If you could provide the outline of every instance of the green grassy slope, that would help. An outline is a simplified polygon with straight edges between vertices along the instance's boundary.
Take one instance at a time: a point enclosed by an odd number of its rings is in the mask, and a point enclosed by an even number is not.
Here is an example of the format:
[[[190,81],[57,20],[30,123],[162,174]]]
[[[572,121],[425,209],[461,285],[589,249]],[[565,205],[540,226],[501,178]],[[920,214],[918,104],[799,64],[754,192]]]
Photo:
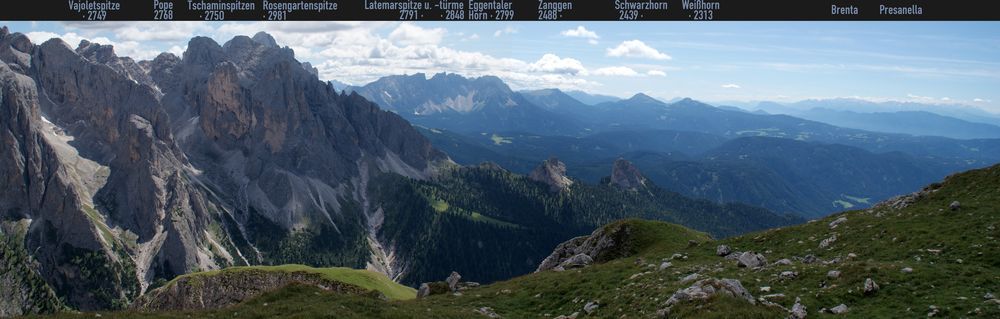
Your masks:
[[[416,285],[422,282],[441,280],[452,271],[459,271],[467,280],[490,283],[531,272],[560,243],[573,237],[588,234],[596,228],[622,218],[639,218],[677,223],[721,237],[805,221],[794,217],[777,215],[764,209],[738,204],[719,205],[705,200],[693,200],[650,184],[640,190],[623,190],[607,181],[598,185],[576,182],[566,191],[552,192],[547,185],[489,164],[441,172],[435,179],[428,181],[413,180],[388,174],[373,179],[369,186],[371,193],[371,206],[381,208],[385,213],[384,223],[378,235],[381,240],[395,246],[394,255],[406,262],[407,273],[400,280],[407,285]]]
[[[252,270],[284,272],[303,272],[320,274],[323,278],[354,285],[370,290],[379,291],[391,300],[403,300],[416,298],[416,290],[412,288],[395,283],[383,274],[371,271],[339,267],[327,268],[315,268],[303,265],[289,264],[277,266],[259,266],[233,267],[221,270],[192,273],[180,276],[169,282],[165,286],[175,283],[178,279],[188,277],[211,276],[223,273],[233,273]]]
[[[766,294],[784,294],[784,298],[769,299],[789,309],[798,297],[808,310],[808,318],[903,318],[926,317],[932,306],[938,309],[937,317],[1000,318],[1000,301],[984,299],[985,293],[1000,294],[1000,203],[1000,166],[958,174],[926,188],[924,197],[902,209],[882,206],[873,209],[846,212],[798,226],[779,228],[713,242],[701,233],[668,223],[625,220],[639,230],[634,238],[635,255],[580,269],[531,274],[462,292],[460,296],[448,294],[421,299],[383,302],[371,298],[334,296],[303,287],[291,287],[227,309],[198,313],[163,313],[148,317],[218,316],[239,313],[241,317],[313,317],[334,316],[342,318],[477,318],[476,308],[487,307],[506,318],[547,318],[579,312],[582,318],[652,318],[674,291],[689,286],[679,280],[694,272],[706,277],[738,279],[756,298]],[[672,316],[690,318],[783,318],[788,314],[777,306],[751,305],[737,299],[721,297],[694,303],[682,303],[672,308]],[[717,244],[731,245],[735,250],[762,252],[772,264],[758,270],[737,267],[736,262],[715,255]],[[862,287],[866,278],[874,279],[882,289],[871,295],[862,294]],[[832,307],[845,303],[850,311],[840,315],[820,313],[819,309]],[[591,315],[584,315],[583,305],[596,300],[600,305]],[[817,256],[821,262],[804,264],[796,257]],[[777,275],[786,270],[799,273],[795,279],[783,279]],[[835,235],[838,239],[822,250],[820,242]],[[842,272],[839,278],[831,279],[826,276],[831,269]],[[657,269],[665,258],[674,265],[664,270]],[[784,257],[793,260],[790,265],[772,265]],[[948,209],[953,200],[962,203],[959,210]],[[832,228],[830,223],[841,218],[847,219]],[[761,292],[761,287],[769,287],[770,292]]]

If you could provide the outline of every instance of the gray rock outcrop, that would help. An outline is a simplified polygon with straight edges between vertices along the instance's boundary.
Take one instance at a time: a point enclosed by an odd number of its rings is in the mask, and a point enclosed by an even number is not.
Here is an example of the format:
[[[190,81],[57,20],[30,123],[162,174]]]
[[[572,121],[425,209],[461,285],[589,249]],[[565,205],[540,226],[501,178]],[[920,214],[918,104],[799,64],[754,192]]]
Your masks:
[[[583,309],[588,315],[591,314],[597,310],[600,306],[599,302],[595,301],[591,301],[586,304]]]
[[[618,158],[613,164],[610,183],[622,189],[632,190],[636,190],[643,187],[647,184],[647,180],[635,166],[630,162],[622,158]]]
[[[568,190],[573,183],[571,179],[566,176],[566,165],[557,159],[558,158],[553,157],[544,161],[529,174],[529,179],[549,185],[549,190],[552,192],[558,192]]]
[[[800,298],[796,298],[795,302],[790,310],[790,318],[797,319],[805,319],[807,316],[807,309],[805,305],[801,304]]]
[[[949,204],[949,210],[954,211],[960,210],[961,208],[961,203],[958,201],[954,201]]]
[[[880,288],[878,284],[872,279],[870,278],[866,278],[864,282],[863,289],[864,294],[867,295],[871,295],[877,293]]]
[[[482,307],[475,309],[475,312],[480,314],[489,318],[502,318],[502,316],[501,316],[494,311],[491,307]]]
[[[535,272],[551,270],[574,258],[580,261],[586,260],[582,255],[589,257],[591,263],[602,263],[614,259],[629,256],[635,253],[630,245],[632,230],[630,225],[626,223],[615,223],[595,230],[588,236],[576,237],[558,245],[549,256],[542,261]]]
[[[430,284],[428,283],[422,283],[419,287],[417,291],[416,298],[424,298],[430,295]]]
[[[706,300],[718,294],[726,295],[740,299],[752,304],[756,304],[756,300],[753,297],[742,285],[739,280],[731,279],[722,279],[708,278],[697,281],[689,287],[677,290],[664,304],[669,307],[679,303],[697,300]]]
[[[563,270],[567,269],[580,268],[588,266],[593,263],[593,259],[588,255],[584,253],[580,253],[573,256],[560,263],[558,267]]]
[[[834,307],[830,309],[829,310],[830,313],[835,314],[843,314],[848,312],[849,311],[848,307],[844,304],[840,304],[840,305]]]
[[[840,217],[838,218],[830,223],[829,222],[829,227],[832,229],[837,227],[840,224],[847,221],[848,219],[845,217]]]
[[[819,249],[825,249],[829,247],[837,240],[837,237],[838,236],[834,235],[830,237],[821,241],[819,245]]]
[[[458,273],[454,271],[446,278],[445,282],[448,284],[449,289],[453,291],[457,291],[458,289],[458,285],[462,277],[462,276]]]
[[[919,191],[910,194],[897,196],[878,203],[872,206],[868,211],[870,212],[884,209],[899,210],[907,207],[919,201],[936,192],[942,184],[940,183],[935,183],[923,188]],[[944,179],[947,181],[948,178]]]
[[[138,310],[154,311],[216,309],[236,304],[263,294],[294,284],[313,286],[324,290],[347,294],[363,295],[371,292],[360,287],[333,280],[325,279],[319,274],[303,272],[290,272],[238,269],[233,271],[224,271],[218,274],[185,276],[177,279],[163,287],[151,291],[139,299],[131,308]]]
[[[719,256],[727,256],[732,253],[732,249],[729,246],[725,245],[718,245],[716,251],[716,255]]]
[[[765,266],[767,263],[766,258],[762,254],[751,252],[744,252],[737,258],[737,263],[738,267],[751,268],[759,268]]]

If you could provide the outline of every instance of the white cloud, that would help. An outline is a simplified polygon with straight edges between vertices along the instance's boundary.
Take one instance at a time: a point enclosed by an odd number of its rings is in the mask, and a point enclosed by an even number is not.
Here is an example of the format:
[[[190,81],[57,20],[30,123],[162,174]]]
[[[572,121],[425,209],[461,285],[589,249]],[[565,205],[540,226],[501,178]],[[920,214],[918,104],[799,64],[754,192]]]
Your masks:
[[[74,32],[70,32],[60,35],[55,33],[41,31],[43,32],[29,32],[24,34],[34,43],[39,45],[53,38],[59,38],[71,48],[75,50],[83,40],[104,45],[112,45],[116,54],[121,57],[130,57],[136,60],[148,60],[153,58],[159,54],[159,51],[150,49],[135,41],[127,41],[117,42],[105,37],[91,37],[83,36]]]
[[[934,100],[934,98],[932,97],[917,95],[910,93],[912,94],[907,94],[907,97],[914,100]]]
[[[561,32],[562,35],[569,37],[575,37],[588,38],[597,39],[601,38],[594,32],[589,30],[582,26],[578,26],[577,28],[573,29],[566,30]]]
[[[660,70],[648,70],[646,74],[650,76],[665,76],[667,75],[664,71]]]
[[[494,32],[494,37],[499,37],[506,34],[514,34],[518,33],[518,29],[514,27],[510,26],[498,30]]]
[[[577,75],[587,75],[587,71],[579,60],[571,58],[560,58],[559,56],[552,54],[544,54],[539,60],[529,65],[528,70],[532,72],[538,72],[562,74]]]
[[[601,76],[637,76],[640,74],[629,67],[617,66],[615,67],[610,67],[600,68],[594,71],[593,74]]]
[[[126,27],[115,30],[118,40],[127,41],[187,41],[192,35],[204,31],[208,31],[204,27],[205,25],[197,22],[183,21],[173,21],[169,22],[132,22]]]
[[[740,89],[741,87],[741,86],[737,84],[733,84],[732,83],[728,84],[724,84],[720,86],[723,88],[730,89]]]
[[[992,102],[991,100],[979,98],[975,98],[974,97],[973,102],[980,103],[988,103]]]
[[[25,37],[26,35],[32,43],[39,44],[44,42],[52,38],[58,38],[61,36],[53,32],[40,31],[29,32],[25,33]]]
[[[457,50],[440,44],[408,45],[383,38],[376,29],[343,31],[324,37],[318,37],[310,43],[301,43],[308,48],[314,48],[310,59],[320,71],[320,79],[335,79],[346,82],[362,84],[370,82],[386,75],[449,72],[469,77],[492,75],[499,77],[516,89],[546,87],[570,89],[584,89],[596,87],[598,83],[576,77],[586,74],[586,70],[578,60],[544,55],[537,61],[531,62],[510,58],[498,57],[481,52]],[[300,56],[300,50],[295,48],[296,55]],[[299,35],[302,39],[313,35]],[[282,43],[281,37],[274,35]]]
[[[132,22],[125,22],[103,21],[99,22],[80,21],[76,22],[62,22],[65,29],[71,33],[77,33],[88,38],[95,38],[100,36],[111,37],[117,42],[145,42],[149,41],[186,42],[193,36],[206,34],[213,31],[213,27],[206,23],[195,21],[168,21]]]
[[[582,26],[578,26],[577,28],[573,29],[566,30],[561,32],[561,35],[568,37],[575,37],[588,39],[588,43],[595,45],[597,44],[600,37],[596,32],[589,30]]]
[[[613,57],[629,57],[646,58],[660,60],[669,60],[673,58],[668,55],[663,53],[647,45],[639,40],[629,40],[623,42],[616,47],[606,49],[606,55]]]
[[[66,33],[62,35],[50,32],[40,31],[42,32],[29,32],[24,34],[35,44],[41,44],[53,38],[59,38],[73,49],[76,49],[82,40],[86,40],[97,43],[106,44],[114,44],[114,42],[105,37],[85,37],[73,32]],[[121,53],[117,51],[117,46],[116,48],[116,53],[121,55]]]
[[[146,60],[150,60],[154,58],[162,52],[150,49],[137,41],[111,42],[103,42],[100,37],[91,41],[94,42],[104,44],[109,44],[113,45],[116,54],[122,57],[131,57],[137,61]]]
[[[403,22],[395,29],[389,33],[389,40],[402,45],[435,45],[441,42],[442,39],[446,32],[445,28],[423,28],[408,22]]]
[[[182,56],[184,51],[186,51],[187,47],[182,47],[175,45],[176,46],[172,46],[167,52],[171,53],[177,56]]]
[[[969,100],[955,99],[948,97],[939,97],[925,96],[913,94],[907,94],[905,99],[901,100],[907,102],[912,102],[928,104],[935,104],[939,105],[946,104],[959,104],[978,103],[989,102],[991,101],[978,99]],[[880,100],[876,100],[872,99],[872,101],[898,101],[901,99],[883,98]]]
[[[974,68],[960,67],[922,67],[903,65],[873,64],[834,64],[800,63],[761,63],[759,64],[737,64],[731,65],[736,67],[749,66],[780,71],[799,72],[838,71],[864,71],[877,72],[887,74],[898,74],[916,77],[933,78],[943,78],[947,77],[962,78],[973,77],[1000,78],[1000,74],[997,70],[979,67]]]
[[[232,22],[183,24],[184,32],[192,32],[183,36],[152,34],[157,29],[165,29],[164,25],[146,24],[131,29],[132,24],[112,22],[105,24],[63,22],[67,34],[36,32],[30,35],[34,42],[42,42],[52,37],[62,37],[74,48],[81,39],[113,45],[120,56],[130,56],[138,60],[155,58],[162,50],[182,56],[190,37],[197,35],[207,36],[222,44],[237,35],[251,36],[261,30],[272,35],[280,45],[293,49],[297,60],[310,62],[320,70],[320,78],[326,80],[334,79],[349,83],[364,84],[384,76],[402,74],[450,72],[469,77],[493,75],[502,79],[514,89],[550,88],[590,90],[602,84],[582,77],[590,74],[579,60],[555,55],[540,57],[536,62],[493,55],[483,52],[459,50],[448,46],[445,36],[474,40],[486,35],[468,33],[449,33],[443,28],[429,28],[422,24],[391,22]],[[518,33],[516,25],[498,29],[500,35]]]

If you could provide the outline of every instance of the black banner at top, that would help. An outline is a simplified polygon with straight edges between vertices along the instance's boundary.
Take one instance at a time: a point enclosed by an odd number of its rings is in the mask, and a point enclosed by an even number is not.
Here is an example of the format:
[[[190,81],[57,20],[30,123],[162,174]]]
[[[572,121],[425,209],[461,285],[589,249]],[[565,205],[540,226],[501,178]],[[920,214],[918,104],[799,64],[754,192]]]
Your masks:
[[[388,21],[421,20],[452,21],[546,21],[573,20],[634,21],[707,21],[730,20],[756,21],[767,20],[796,21],[819,20],[874,20],[878,21],[921,20],[1000,20],[1000,0],[715,0],[428,0],[424,1],[412,0],[33,0],[29,2],[6,2],[0,12],[0,20],[24,20],[103,21],[107,20],[162,21],[325,21],[329,20]]]

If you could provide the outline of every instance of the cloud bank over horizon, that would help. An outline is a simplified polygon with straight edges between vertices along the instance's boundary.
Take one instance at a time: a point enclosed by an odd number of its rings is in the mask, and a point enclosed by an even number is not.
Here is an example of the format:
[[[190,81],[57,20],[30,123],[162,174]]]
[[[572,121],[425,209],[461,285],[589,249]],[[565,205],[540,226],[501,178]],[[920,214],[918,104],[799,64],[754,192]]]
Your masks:
[[[81,40],[113,45],[119,55],[148,61],[163,52],[181,55],[192,36],[208,36],[221,44],[238,35],[252,35],[259,31],[269,32],[279,44],[294,49],[297,58],[318,68],[320,79],[362,85],[387,75],[449,72],[471,77],[495,75],[515,89],[557,88],[626,97],[641,92],[663,99],[689,97],[709,101],[770,101],[789,102],[809,99],[854,98],[878,102],[893,101],[949,105],[968,105],[999,114],[1000,85],[1000,35],[993,32],[1000,23],[931,24],[887,24],[873,32],[867,23],[695,24],[650,24],[550,23],[311,22],[0,22],[40,43],[52,38],[61,38],[74,48]],[[931,45],[946,41],[949,46]]]

